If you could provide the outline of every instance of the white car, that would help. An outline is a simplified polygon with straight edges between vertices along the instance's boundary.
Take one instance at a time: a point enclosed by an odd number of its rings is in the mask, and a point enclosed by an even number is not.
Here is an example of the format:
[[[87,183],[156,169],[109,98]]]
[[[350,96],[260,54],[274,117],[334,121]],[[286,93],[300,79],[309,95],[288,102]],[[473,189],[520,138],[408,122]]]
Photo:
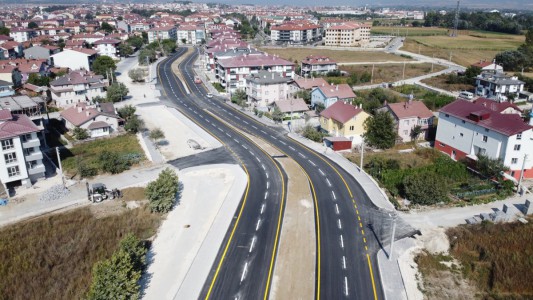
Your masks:
[[[209,93],[205,96],[208,98],[212,98],[213,96],[213,94],[211,93]]]

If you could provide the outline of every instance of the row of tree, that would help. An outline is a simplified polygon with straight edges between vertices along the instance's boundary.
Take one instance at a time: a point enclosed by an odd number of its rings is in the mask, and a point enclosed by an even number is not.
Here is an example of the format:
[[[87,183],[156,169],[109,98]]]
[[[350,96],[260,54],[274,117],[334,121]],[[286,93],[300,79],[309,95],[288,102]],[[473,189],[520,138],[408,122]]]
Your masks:
[[[520,14],[514,17],[506,17],[499,13],[496,13],[476,11],[477,12],[466,12],[460,13],[458,25],[458,29],[465,30],[480,30],[498,32],[516,34],[521,34],[522,30],[523,30],[533,27],[533,16],[530,14]],[[435,11],[429,11],[426,15],[423,25],[427,27],[436,27],[453,28],[454,24],[455,14],[451,13],[445,14],[441,14]]]
[[[518,49],[505,51],[498,54],[495,56],[497,62],[502,65],[505,71],[517,71],[528,70],[533,68],[533,27],[527,31],[525,38],[525,43],[521,45]]]

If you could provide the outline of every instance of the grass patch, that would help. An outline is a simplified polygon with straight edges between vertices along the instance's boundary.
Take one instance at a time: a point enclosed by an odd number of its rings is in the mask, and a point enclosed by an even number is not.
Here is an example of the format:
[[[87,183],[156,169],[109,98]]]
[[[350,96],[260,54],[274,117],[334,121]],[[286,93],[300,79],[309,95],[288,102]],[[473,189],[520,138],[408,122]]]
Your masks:
[[[222,86],[223,85],[217,82],[213,83],[212,82],[213,87],[219,92],[225,92],[225,88]]]
[[[430,110],[435,111],[448,104],[455,101],[456,97],[441,94],[427,90],[418,86],[412,85],[400,85],[402,86],[393,87],[393,90],[406,95],[413,94],[416,100],[420,100],[424,102],[424,103]]]
[[[451,242],[451,254],[460,261],[463,267],[462,272],[465,278],[472,280],[484,294],[484,299],[531,299],[533,295],[533,287],[531,283],[533,279],[533,225],[531,217],[528,224],[517,223],[494,224],[486,222],[476,225],[465,225],[447,230],[447,234]]]
[[[371,35],[390,35],[411,36],[429,36],[438,35],[440,36],[447,35],[449,30],[444,28],[432,27],[393,27],[381,26],[371,27]]]
[[[386,83],[402,80],[404,73],[404,68],[402,63],[397,64],[384,64],[374,65],[374,69],[373,84]],[[406,64],[405,69],[405,78],[411,78],[427,74],[431,72],[431,64],[425,63],[421,64],[417,63]],[[372,73],[372,65],[343,65],[338,68],[349,73],[358,73],[358,74],[366,72],[370,74]],[[435,64],[433,67],[433,72],[441,71],[445,67]],[[348,75],[343,78],[348,78]]]
[[[451,84],[446,82],[448,78],[449,75],[445,74],[421,80],[421,82],[437,88],[449,91],[461,91],[465,90],[469,91],[474,89],[474,86],[468,84],[460,83]]]
[[[280,57],[294,62],[295,60],[300,62],[308,56],[310,55],[321,56],[326,56],[338,63],[347,62],[370,62],[393,61],[399,61],[410,60],[400,56],[381,52],[373,52],[342,50],[319,49],[315,48],[260,48],[259,50],[267,52],[271,54],[279,55]]]
[[[0,278],[0,297],[9,295],[7,299],[84,299],[91,282],[91,275],[93,264],[97,261],[109,258],[116,249],[121,238],[131,232],[141,239],[147,239],[154,235],[160,222],[161,215],[151,213],[147,207],[130,210],[125,209],[122,213],[98,219],[92,214],[90,208],[86,207],[55,215],[46,216],[38,219],[9,226],[0,230],[0,262]]]
[[[140,155],[142,161],[144,158],[144,153],[138,142],[136,135],[132,134],[125,134],[110,138],[104,138],[79,144],[67,150],[61,150],[61,157],[64,171],[70,176],[76,175],[78,160],[87,168],[95,169],[97,173],[102,173],[99,161],[99,155],[104,150],[109,152],[118,154],[121,157],[131,155]]]

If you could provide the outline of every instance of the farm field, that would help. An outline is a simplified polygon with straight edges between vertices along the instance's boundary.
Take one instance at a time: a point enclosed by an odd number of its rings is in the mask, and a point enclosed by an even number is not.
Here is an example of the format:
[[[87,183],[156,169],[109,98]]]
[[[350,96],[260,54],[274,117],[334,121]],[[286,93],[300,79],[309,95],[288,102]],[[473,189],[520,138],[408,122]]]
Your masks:
[[[369,51],[368,52],[360,51],[338,50],[334,50],[310,48],[260,48],[259,50],[266,52],[270,54],[279,55],[279,57],[292,61],[296,61],[300,62],[306,57],[310,55],[321,56],[326,56],[334,60],[339,63],[346,62],[370,62],[393,61],[398,61],[411,60],[406,58],[396,55],[386,53]]]
[[[468,35],[460,35],[457,37],[450,37],[446,35],[434,36],[409,36],[404,43],[402,50],[404,50],[429,56],[434,56],[438,58],[449,59],[451,54],[452,61],[461,65],[466,66],[482,60],[492,60],[497,53],[507,50],[515,49],[524,42],[525,37],[520,35],[500,34],[480,32],[472,32]]]
[[[404,64],[380,64],[378,65],[374,65],[374,71],[373,84],[377,84],[385,82],[392,82],[402,80]],[[432,64],[426,63],[421,64],[418,63],[414,64],[405,64],[405,78],[412,78],[430,73]],[[371,74],[372,70],[372,65],[344,65],[339,67],[340,70],[350,73],[356,73],[360,74],[366,72]],[[444,67],[436,64],[432,67],[434,72],[440,71],[444,69]],[[370,82],[366,83],[370,85]]]
[[[447,35],[449,30],[444,28],[432,27],[398,27],[380,26],[376,26],[371,28],[371,34],[376,35],[393,35],[408,36],[406,37],[413,36],[424,36],[443,35]]]

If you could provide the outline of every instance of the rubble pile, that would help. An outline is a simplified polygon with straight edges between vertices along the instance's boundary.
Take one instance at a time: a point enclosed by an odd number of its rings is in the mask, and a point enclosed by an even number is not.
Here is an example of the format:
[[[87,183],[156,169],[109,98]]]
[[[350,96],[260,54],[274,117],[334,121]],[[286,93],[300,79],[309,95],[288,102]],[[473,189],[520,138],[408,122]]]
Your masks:
[[[58,200],[66,196],[70,193],[70,191],[62,185],[58,184],[51,187],[40,195],[39,200],[41,202],[49,202],[53,201]]]

